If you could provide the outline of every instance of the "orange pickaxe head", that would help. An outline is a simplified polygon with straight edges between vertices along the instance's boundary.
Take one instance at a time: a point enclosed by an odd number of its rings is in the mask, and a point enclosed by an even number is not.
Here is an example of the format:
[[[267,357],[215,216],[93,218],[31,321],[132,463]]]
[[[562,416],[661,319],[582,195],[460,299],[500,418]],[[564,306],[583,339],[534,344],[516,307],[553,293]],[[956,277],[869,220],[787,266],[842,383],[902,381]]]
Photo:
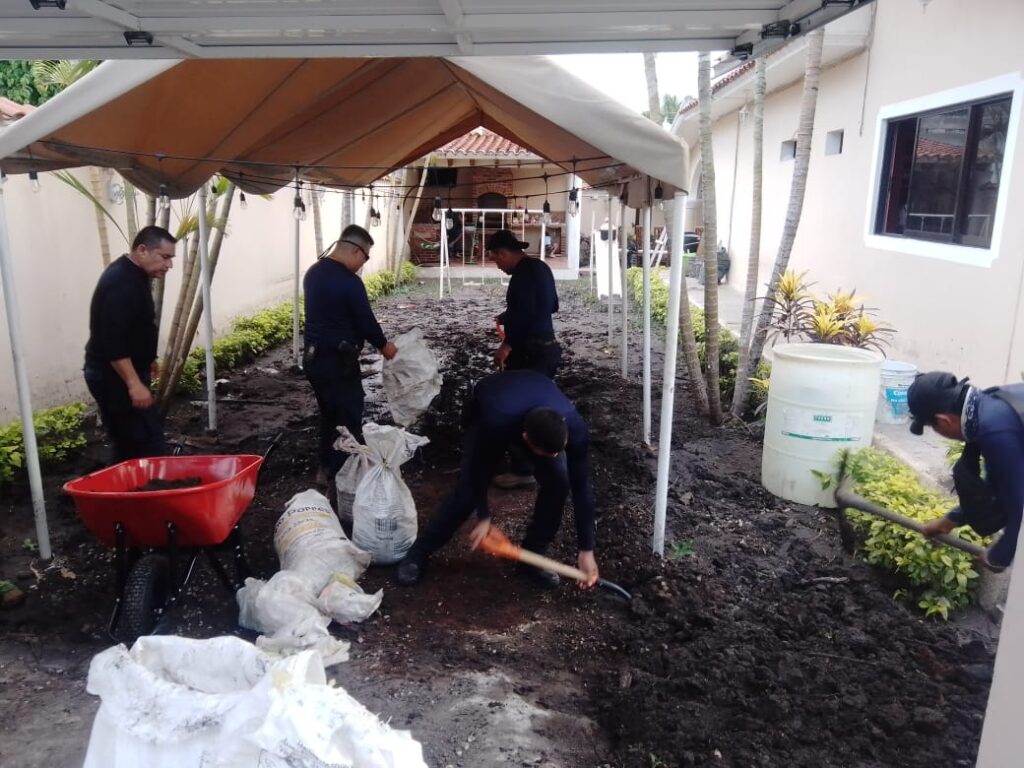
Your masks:
[[[492,525],[489,529],[488,532],[480,544],[480,548],[486,552],[495,556],[515,560],[520,560],[521,548],[512,543],[499,529]]]

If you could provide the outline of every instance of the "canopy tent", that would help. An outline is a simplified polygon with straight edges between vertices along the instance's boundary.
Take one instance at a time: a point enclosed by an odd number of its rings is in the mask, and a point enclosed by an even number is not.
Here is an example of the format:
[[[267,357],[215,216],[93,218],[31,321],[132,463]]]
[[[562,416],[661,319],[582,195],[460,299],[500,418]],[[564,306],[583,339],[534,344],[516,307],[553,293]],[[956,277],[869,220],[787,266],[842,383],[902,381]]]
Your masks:
[[[647,176],[662,184],[666,194],[687,184],[686,151],[681,141],[543,57],[501,57],[497,58],[277,59],[108,62],[0,135],[0,164],[7,173],[85,165],[116,168],[143,190],[155,195],[163,184],[171,197],[189,195],[218,172],[250,191],[268,191],[291,183],[298,172],[304,180],[330,186],[364,186],[482,124],[597,186],[616,185]]]

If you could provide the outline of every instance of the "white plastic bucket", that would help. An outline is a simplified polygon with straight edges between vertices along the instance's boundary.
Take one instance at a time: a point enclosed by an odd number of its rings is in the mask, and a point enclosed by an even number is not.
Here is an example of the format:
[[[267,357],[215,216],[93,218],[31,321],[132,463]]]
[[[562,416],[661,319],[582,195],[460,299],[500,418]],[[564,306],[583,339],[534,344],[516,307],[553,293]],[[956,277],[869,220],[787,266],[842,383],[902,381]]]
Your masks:
[[[866,447],[871,444],[877,403],[882,357],[878,352],[834,345],[801,343],[780,345],[774,348],[765,429],[762,463],[762,482],[765,488],[776,496],[802,504],[835,507],[834,487],[822,488],[822,477],[835,474],[837,454],[842,450]]]
[[[909,363],[888,360],[881,363],[879,394],[877,406],[876,419],[878,423],[889,424],[902,424],[909,422],[909,411],[907,397],[907,393],[917,374],[917,367]]]

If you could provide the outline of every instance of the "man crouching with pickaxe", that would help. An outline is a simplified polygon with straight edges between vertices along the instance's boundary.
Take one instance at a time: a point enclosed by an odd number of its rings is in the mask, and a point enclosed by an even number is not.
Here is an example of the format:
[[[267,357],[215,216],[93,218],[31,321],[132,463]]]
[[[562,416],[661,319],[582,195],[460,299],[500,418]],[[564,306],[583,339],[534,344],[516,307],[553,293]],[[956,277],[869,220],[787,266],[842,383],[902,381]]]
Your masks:
[[[491,374],[477,383],[463,412],[464,440],[462,462],[455,490],[426,525],[398,567],[398,582],[405,586],[416,584],[422,577],[430,555],[446,544],[475,510],[478,520],[468,536],[474,550],[485,539],[491,526],[487,495],[489,484],[508,445],[521,440],[531,461],[538,486],[534,512],[523,541],[523,549],[544,554],[559,530],[567,496],[571,490],[576,521],[578,548],[577,565],[587,578],[579,583],[584,589],[594,586],[599,576],[594,551],[596,534],[594,501],[588,463],[588,435],[586,425],[572,403],[547,376],[527,369]],[[558,575],[520,564],[523,574],[550,588],[559,585]]]

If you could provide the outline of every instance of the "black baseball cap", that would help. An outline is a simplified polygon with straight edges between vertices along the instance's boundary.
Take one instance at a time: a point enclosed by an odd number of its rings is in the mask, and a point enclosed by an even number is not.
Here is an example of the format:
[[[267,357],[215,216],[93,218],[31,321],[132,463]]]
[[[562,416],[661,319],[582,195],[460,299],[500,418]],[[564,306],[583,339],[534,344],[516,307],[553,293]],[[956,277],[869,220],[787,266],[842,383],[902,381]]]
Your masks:
[[[529,247],[529,243],[517,239],[509,229],[502,229],[496,231],[487,238],[485,249],[489,251],[493,251],[502,248],[517,251],[524,251]]]
[[[918,376],[911,385],[907,393],[907,400],[911,418],[910,431],[916,435],[922,435],[924,427],[932,422],[936,415],[958,413],[961,407],[961,396],[969,379],[960,380],[951,372],[933,371]]]

